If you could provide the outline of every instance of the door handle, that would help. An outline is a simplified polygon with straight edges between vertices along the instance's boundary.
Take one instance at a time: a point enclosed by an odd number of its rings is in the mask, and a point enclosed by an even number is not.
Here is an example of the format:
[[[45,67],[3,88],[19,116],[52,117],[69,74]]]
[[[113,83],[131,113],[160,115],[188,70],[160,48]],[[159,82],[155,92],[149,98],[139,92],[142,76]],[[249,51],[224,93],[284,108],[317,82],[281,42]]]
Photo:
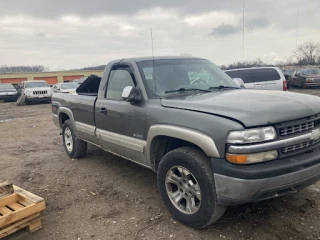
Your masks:
[[[103,107],[101,108],[100,109],[100,113],[106,115],[107,113],[107,109]]]

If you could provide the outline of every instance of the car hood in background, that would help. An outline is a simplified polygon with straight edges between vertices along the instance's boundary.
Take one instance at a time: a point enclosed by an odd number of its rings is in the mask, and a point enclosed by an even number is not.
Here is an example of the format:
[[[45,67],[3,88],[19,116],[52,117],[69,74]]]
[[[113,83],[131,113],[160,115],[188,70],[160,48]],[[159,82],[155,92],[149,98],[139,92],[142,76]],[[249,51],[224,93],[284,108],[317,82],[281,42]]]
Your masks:
[[[272,124],[288,121],[315,115],[320,113],[320,97],[303,94],[276,91],[258,90],[227,90],[225,91],[215,91],[211,93],[184,96],[179,98],[161,99],[161,105],[166,107],[189,110],[207,113],[222,116],[240,121],[247,127]]]
[[[2,92],[9,92],[7,93],[11,92],[9,93],[13,92],[16,93],[18,92],[14,89],[0,89],[0,92],[4,93]]]
[[[69,93],[74,92],[77,90],[75,89],[63,89],[59,91],[62,93]]]
[[[35,88],[27,88],[24,90],[29,91],[51,91],[53,90],[49,87],[37,87]]]
[[[303,77],[308,78],[320,78],[320,75],[302,75]]]

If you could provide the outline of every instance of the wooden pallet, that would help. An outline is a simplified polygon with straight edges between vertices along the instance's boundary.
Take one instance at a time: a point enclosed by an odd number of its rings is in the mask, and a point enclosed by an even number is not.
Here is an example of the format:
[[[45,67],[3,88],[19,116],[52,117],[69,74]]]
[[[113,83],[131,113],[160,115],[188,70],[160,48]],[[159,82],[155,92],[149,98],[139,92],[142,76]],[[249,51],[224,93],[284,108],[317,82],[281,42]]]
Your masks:
[[[0,179],[0,199],[6,196],[13,194],[14,192],[12,183],[9,182],[9,181],[2,179]]]
[[[42,228],[40,216],[40,212],[45,209],[45,203],[44,199],[33,194],[16,186],[13,185],[14,193],[8,196],[4,197],[0,199],[0,239],[19,230],[26,227],[29,232],[33,232]]]

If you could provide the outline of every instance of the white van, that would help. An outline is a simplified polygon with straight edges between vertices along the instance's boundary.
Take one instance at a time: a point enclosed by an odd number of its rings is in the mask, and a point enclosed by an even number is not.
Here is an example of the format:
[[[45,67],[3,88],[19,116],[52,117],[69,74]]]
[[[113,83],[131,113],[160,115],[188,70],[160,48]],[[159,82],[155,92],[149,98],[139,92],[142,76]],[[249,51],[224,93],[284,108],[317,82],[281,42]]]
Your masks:
[[[227,70],[224,72],[232,78],[240,78],[244,81],[246,90],[247,89],[271,90],[275,90],[286,91],[287,89],[287,84],[286,79],[284,75],[281,70],[277,67],[255,67],[251,68],[246,68]]]

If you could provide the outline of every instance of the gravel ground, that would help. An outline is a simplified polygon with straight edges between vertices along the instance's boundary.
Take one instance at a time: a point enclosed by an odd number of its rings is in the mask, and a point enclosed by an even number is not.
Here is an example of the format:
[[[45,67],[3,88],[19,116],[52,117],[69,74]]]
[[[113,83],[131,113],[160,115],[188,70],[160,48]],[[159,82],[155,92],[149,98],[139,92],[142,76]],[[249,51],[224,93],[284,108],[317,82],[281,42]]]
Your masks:
[[[320,239],[320,183],[314,185],[295,194],[263,202],[229,208],[223,218],[217,223],[206,229],[196,230],[187,227],[175,221],[168,212],[161,201],[156,182],[156,174],[149,170],[130,162],[90,146],[87,156],[80,160],[72,160],[65,154],[61,137],[52,121],[50,104],[34,105],[17,107],[14,103],[2,103],[0,107],[0,177],[10,180],[15,184],[45,198],[47,205],[46,211],[42,213],[43,229],[32,234],[22,230],[6,238],[8,240],[20,239],[27,240],[36,239],[40,240],[63,239],[73,240],[98,239],[173,239],[180,240],[191,239],[195,240],[208,239]],[[293,90],[301,92],[320,96],[320,90]]]

